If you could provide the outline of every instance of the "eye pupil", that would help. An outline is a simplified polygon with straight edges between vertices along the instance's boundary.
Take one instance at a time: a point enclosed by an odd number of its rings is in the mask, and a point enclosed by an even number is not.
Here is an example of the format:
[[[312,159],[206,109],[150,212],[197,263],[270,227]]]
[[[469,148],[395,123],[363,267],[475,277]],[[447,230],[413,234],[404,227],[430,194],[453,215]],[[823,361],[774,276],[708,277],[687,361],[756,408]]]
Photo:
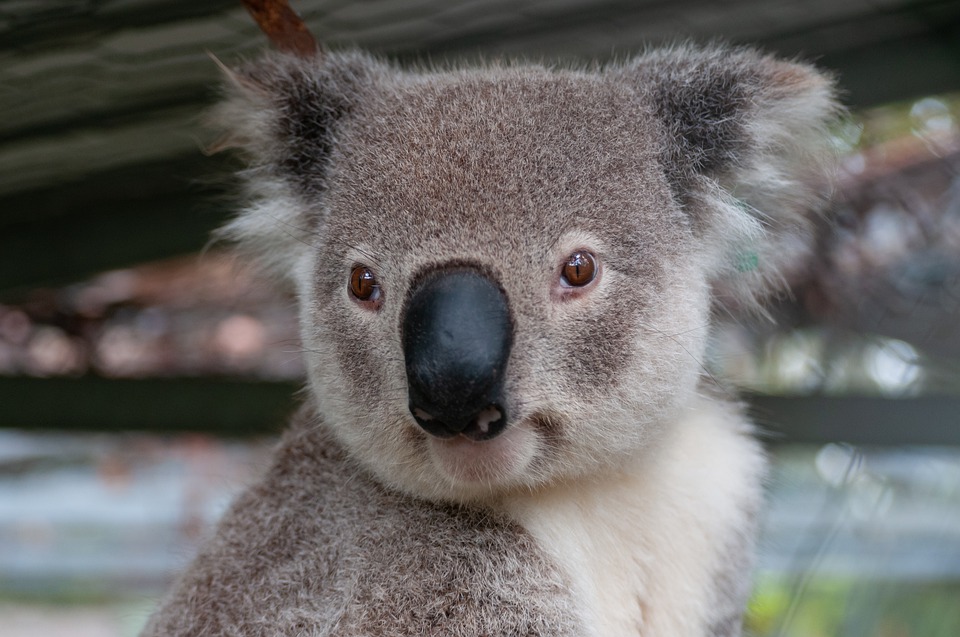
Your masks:
[[[596,262],[594,257],[591,253],[584,251],[578,251],[569,256],[563,267],[562,276],[565,282],[571,286],[577,287],[581,287],[593,281],[596,275]]]
[[[350,293],[357,299],[361,301],[373,300],[378,291],[379,285],[375,275],[370,269],[364,266],[357,266],[352,270],[350,282]]]

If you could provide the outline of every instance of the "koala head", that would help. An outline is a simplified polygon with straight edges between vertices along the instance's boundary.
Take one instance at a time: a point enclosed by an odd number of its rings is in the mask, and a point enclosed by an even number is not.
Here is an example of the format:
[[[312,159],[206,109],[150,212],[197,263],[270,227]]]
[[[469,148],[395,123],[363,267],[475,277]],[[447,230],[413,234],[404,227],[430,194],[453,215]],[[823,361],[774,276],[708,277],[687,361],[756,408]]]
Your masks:
[[[831,83],[811,68],[742,50],[677,47],[593,71],[507,64],[469,70],[402,70],[361,54],[326,54],[312,59],[275,54],[229,74],[229,94],[216,116],[227,132],[226,145],[240,148],[250,165],[243,175],[251,204],[224,230],[297,289],[309,382],[320,419],[355,460],[387,485],[434,500],[471,501],[597,472],[644,451],[682,412],[697,390],[712,312],[718,307],[749,306],[776,287],[784,269],[804,253],[828,155],[824,127],[836,110]]]

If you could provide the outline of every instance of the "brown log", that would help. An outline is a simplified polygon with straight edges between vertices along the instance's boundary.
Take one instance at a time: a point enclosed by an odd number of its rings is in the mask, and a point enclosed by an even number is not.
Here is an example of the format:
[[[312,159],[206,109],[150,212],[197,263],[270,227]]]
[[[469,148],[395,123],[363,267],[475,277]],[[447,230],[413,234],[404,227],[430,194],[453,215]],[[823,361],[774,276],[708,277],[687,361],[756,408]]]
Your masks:
[[[244,5],[257,23],[273,44],[281,51],[305,57],[309,57],[319,54],[321,48],[299,15],[291,8],[286,0],[242,0]]]

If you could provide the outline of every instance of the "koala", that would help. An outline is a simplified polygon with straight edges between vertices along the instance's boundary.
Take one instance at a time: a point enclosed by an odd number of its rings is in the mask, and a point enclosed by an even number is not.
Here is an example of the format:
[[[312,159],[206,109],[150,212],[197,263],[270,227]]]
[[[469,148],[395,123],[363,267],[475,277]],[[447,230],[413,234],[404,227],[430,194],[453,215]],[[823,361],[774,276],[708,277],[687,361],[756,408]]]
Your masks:
[[[757,309],[810,249],[810,237],[832,165],[827,127],[838,112],[833,81],[813,68],[743,48],[683,45],[648,51],[621,62],[582,68],[501,62],[470,68],[403,68],[360,52],[270,53],[227,74],[227,95],[214,116],[247,164],[241,175],[247,203],[223,233],[296,291],[308,377],[304,403],[283,436],[265,475],[234,502],[216,532],[149,621],[143,636],[515,636],[666,637],[739,635],[747,597],[765,457],[743,408],[703,367],[712,325],[725,314]]]

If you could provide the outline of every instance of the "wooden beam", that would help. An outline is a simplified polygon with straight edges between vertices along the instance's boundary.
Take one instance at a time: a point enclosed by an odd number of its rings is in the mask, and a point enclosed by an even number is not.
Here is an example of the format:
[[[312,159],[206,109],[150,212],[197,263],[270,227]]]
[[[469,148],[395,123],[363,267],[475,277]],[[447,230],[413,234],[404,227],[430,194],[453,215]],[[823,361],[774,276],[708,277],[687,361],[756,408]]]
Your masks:
[[[198,151],[188,156],[116,169],[53,189],[42,189],[0,198],[0,209],[7,211],[0,219],[0,299],[13,299],[31,288],[74,282],[99,272],[200,250],[209,240],[211,231],[221,225],[231,213],[221,188],[201,185],[199,180],[211,178],[224,165],[222,159],[203,157]]]
[[[93,377],[71,378],[50,378],[0,377],[0,426],[18,429],[99,432],[148,431],[156,433],[201,432],[232,436],[279,433],[295,406],[294,395],[299,386],[292,383],[242,381],[207,378],[175,378],[136,380]]]
[[[34,6],[25,3],[20,11],[10,8],[5,16],[7,29],[0,31],[3,37],[5,50],[17,52],[58,49],[77,44],[84,45],[120,30],[143,27],[154,27],[161,24],[184,22],[236,8],[240,0],[138,0],[131,2],[59,3],[46,7],[42,3]]]
[[[0,426],[7,428],[96,432],[147,431],[165,433],[194,431],[229,436],[279,433],[296,404],[297,383],[287,382],[262,382],[206,378],[130,379],[0,377]],[[781,396],[747,395],[748,408],[761,429],[761,437],[770,445],[844,443],[869,446],[924,445],[960,445],[960,396],[931,396],[900,398],[857,396]]]
[[[822,444],[829,442],[841,442],[857,445],[897,446],[902,445],[960,445],[960,396],[929,396],[894,398],[870,396],[785,396],[751,395],[747,399],[751,415],[761,428],[761,436],[771,444],[794,443]]]

